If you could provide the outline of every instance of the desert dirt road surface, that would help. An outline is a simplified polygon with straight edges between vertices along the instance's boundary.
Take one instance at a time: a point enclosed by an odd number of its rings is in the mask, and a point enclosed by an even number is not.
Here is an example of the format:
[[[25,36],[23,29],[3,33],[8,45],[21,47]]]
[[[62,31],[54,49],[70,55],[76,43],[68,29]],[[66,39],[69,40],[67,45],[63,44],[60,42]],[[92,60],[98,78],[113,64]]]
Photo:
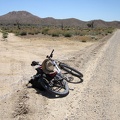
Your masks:
[[[70,40],[66,38],[54,38],[46,36],[42,36],[37,38],[20,38],[10,33],[8,37],[6,42],[2,40],[2,35],[0,32],[0,120],[120,120],[120,65],[119,67],[120,59],[120,30],[116,30],[111,37],[107,37],[103,39],[98,42],[88,42],[84,43],[77,40]],[[27,88],[25,85],[29,80],[31,76],[35,74],[35,70],[30,65],[32,60],[36,60],[42,62],[46,56],[50,53],[52,49],[55,49],[54,58],[63,61],[77,69],[84,74],[83,82],[78,84],[74,84],[68,83],[70,89],[70,93],[66,97],[60,98],[52,98],[48,93],[36,90],[32,88]]]

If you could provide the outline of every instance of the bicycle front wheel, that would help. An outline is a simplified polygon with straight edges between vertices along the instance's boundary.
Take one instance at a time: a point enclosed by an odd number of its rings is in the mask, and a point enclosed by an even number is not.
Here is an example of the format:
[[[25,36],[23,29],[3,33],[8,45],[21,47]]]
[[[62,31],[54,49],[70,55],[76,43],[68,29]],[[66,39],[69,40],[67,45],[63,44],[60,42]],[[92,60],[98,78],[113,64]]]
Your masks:
[[[69,66],[64,63],[60,63],[59,65],[61,69],[74,76],[79,78],[80,79],[79,83],[84,81],[83,80],[83,78],[82,80],[83,74],[81,73],[77,70]],[[68,80],[68,82],[69,82],[69,81]],[[78,82],[77,81],[77,83],[78,83]]]

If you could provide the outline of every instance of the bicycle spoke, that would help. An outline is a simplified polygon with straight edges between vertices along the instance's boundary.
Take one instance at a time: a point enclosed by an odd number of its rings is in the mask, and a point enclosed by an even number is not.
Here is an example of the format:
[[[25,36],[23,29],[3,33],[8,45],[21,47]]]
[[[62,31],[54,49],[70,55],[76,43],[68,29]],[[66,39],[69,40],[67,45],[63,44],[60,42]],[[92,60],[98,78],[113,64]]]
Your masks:
[[[56,87],[58,88],[52,90],[59,92],[57,91],[59,91],[63,88],[59,87],[61,88]]]

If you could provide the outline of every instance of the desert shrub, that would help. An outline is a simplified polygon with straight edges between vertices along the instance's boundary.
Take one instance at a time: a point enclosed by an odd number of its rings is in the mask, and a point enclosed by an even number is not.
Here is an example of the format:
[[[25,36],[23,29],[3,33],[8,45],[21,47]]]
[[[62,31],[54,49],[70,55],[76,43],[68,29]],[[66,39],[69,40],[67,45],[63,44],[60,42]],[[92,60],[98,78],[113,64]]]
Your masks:
[[[28,35],[27,34],[27,32],[25,31],[23,31],[18,34],[22,36]]]
[[[72,34],[68,32],[66,32],[65,34],[64,32],[64,37],[72,37]]]
[[[13,33],[17,36],[21,35],[20,34],[20,33],[16,31],[16,32]]]
[[[74,33],[74,35],[80,35],[80,30],[75,30]]]
[[[52,37],[59,37],[59,33],[52,33]]]
[[[59,36],[61,33],[61,31],[57,29],[51,29],[48,31],[48,35],[52,35],[52,37],[59,37]]]
[[[86,42],[86,40],[82,40],[82,42]]]
[[[41,32],[39,31],[35,31],[34,34],[39,34]]]
[[[28,34],[32,35],[36,34],[35,33],[31,31],[32,32],[28,32]]]
[[[91,39],[95,39],[95,36],[91,36]]]
[[[3,33],[2,31],[3,35],[3,39],[8,38],[8,33],[4,31]]]
[[[42,34],[46,35],[47,33],[48,35],[49,28],[45,28],[42,30]]]
[[[113,29],[108,29],[107,32],[108,33],[110,34],[113,33]]]

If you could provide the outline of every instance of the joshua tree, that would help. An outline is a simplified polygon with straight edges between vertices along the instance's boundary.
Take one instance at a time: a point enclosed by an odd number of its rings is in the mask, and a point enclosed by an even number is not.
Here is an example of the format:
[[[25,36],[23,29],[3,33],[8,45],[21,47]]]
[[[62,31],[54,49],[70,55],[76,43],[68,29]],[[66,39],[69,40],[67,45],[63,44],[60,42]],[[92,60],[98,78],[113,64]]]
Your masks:
[[[88,27],[90,28],[94,28],[94,21],[92,21],[92,22],[87,24]]]
[[[62,21],[61,28],[63,31],[64,27],[63,22]]]
[[[20,24],[18,20],[16,20],[16,23],[19,30],[20,28]]]

